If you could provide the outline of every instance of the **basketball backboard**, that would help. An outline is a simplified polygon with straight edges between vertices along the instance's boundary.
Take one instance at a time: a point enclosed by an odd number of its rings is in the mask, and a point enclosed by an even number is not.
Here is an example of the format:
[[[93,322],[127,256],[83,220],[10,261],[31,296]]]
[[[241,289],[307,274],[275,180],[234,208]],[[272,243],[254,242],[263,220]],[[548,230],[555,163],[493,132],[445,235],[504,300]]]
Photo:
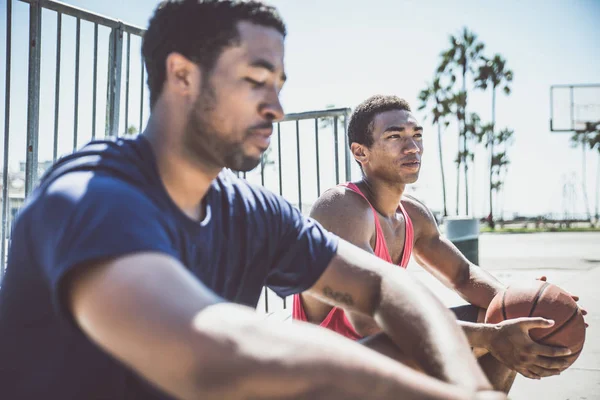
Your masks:
[[[600,124],[600,84],[574,84],[570,85],[553,85],[550,89],[550,130],[553,132],[581,132]]]

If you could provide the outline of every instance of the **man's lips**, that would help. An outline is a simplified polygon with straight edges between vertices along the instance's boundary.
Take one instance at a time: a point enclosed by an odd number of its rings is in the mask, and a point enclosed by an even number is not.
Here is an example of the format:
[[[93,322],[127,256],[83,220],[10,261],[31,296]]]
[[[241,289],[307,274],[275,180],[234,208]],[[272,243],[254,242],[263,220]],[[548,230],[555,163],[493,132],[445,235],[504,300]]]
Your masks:
[[[401,163],[401,168],[414,172],[418,171],[420,168],[420,162],[416,160],[411,160],[409,161],[405,161]]]
[[[250,139],[259,147],[265,150],[269,147],[270,143],[270,138],[273,131],[273,126],[262,128],[258,128],[250,130],[251,136],[250,134]]]
[[[406,161],[401,163],[401,165],[406,166],[418,166],[420,165],[420,161],[416,160],[409,160],[411,161]]]
[[[267,137],[267,138],[271,136],[273,132],[273,128],[271,124],[270,126],[266,127],[256,128],[251,129],[250,132],[254,135],[258,135],[262,136]]]

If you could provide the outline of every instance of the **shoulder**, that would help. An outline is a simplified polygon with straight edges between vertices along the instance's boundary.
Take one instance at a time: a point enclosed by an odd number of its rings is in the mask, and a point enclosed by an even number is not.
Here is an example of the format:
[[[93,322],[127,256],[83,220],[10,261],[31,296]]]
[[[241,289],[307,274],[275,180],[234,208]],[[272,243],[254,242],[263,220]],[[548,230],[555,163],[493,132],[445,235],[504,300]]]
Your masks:
[[[125,180],[118,176],[114,176],[100,171],[73,171],[60,176],[55,179],[47,185],[41,193],[41,198],[60,198],[70,201],[80,201],[86,199],[101,201],[117,202],[124,205],[124,200],[138,199],[146,198],[141,188]]]
[[[427,206],[420,200],[410,195],[403,195],[401,202],[413,223],[413,225],[415,232],[415,237],[418,237],[422,233],[436,234],[438,231],[437,222],[433,214]]]
[[[52,218],[71,217],[75,215],[90,217],[94,215],[98,216],[119,215],[125,220],[133,218],[137,214],[145,217],[160,216],[159,206],[138,187],[120,178],[93,171],[76,171],[64,174],[50,182],[45,188],[33,196],[31,204],[28,208],[32,208],[44,218]]]
[[[433,218],[433,215],[427,206],[420,200],[411,195],[404,194],[401,200],[402,204],[409,215],[413,220],[425,219],[429,219]]]
[[[341,186],[337,186],[327,190],[320,196],[312,207],[310,216],[318,221],[328,229],[342,236],[346,229],[358,229],[358,227],[369,232],[375,230],[374,215],[370,205],[362,196],[348,188]]]
[[[46,172],[40,181],[39,187],[43,190],[55,181],[65,175],[72,177],[74,172],[88,172],[105,176],[110,176],[142,186],[152,183],[157,179],[157,173],[155,168],[154,157],[150,145],[143,136],[133,139],[111,139],[96,141],[92,141],[77,151],[61,158]]]
[[[88,171],[80,171],[65,174],[52,181],[44,190],[36,193],[17,220],[18,225],[30,232],[34,232],[38,248],[40,260],[55,257],[70,259],[76,256],[112,254],[120,249],[124,251],[130,248],[141,248],[166,249],[170,240],[169,233],[172,225],[168,216],[161,207],[138,188],[131,184],[115,177]],[[77,253],[69,254],[72,248],[79,248]]]

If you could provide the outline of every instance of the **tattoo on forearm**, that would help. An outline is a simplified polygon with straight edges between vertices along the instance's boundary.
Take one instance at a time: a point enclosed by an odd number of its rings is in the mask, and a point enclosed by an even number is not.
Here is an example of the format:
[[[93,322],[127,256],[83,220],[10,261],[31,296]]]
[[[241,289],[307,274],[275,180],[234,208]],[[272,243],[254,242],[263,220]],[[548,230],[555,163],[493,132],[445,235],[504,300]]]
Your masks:
[[[324,295],[338,302],[348,305],[353,306],[354,302],[351,295],[348,293],[338,292],[334,291],[331,287],[326,286],[323,290]]]

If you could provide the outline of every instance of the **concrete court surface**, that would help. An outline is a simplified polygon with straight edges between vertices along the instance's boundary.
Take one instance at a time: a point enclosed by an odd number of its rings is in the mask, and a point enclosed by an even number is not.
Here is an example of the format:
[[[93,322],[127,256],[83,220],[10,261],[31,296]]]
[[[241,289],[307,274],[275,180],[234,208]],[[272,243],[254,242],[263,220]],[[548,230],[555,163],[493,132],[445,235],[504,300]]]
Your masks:
[[[547,378],[537,381],[518,376],[509,395],[510,400],[600,400],[600,232],[572,233],[495,234],[481,234],[479,248],[480,266],[488,270],[501,281],[507,284],[546,275],[549,281],[558,285],[571,292],[580,296],[580,305],[588,310],[586,320],[590,325],[586,334],[586,342],[582,353],[576,362],[566,371],[559,376]],[[463,300],[418,266],[415,262],[411,261],[408,269],[415,277],[423,282],[434,291],[447,306],[464,304]],[[276,319],[288,319],[291,313],[291,298],[287,299],[287,308],[283,311],[283,302],[271,291],[269,297],[269,314]],[[264,313],[264,294],[257,309]]]

